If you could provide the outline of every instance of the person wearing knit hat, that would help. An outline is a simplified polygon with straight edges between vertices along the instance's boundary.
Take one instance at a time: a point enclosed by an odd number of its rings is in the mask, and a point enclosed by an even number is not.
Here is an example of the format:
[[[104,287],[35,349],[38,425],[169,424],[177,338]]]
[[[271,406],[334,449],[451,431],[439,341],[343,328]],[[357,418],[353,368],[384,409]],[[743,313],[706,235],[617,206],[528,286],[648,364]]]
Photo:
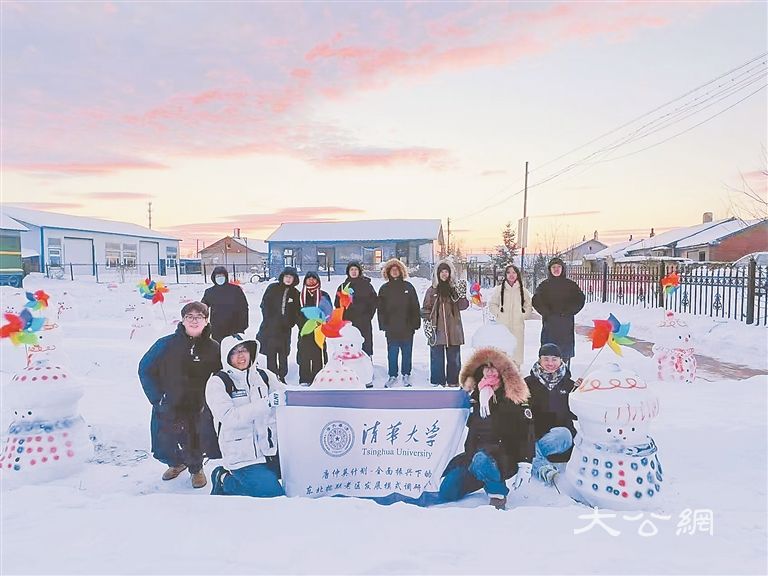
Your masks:
[[[532,299],[533,308],[542,316],[541,344],[554,343],[560,347],[563,361],[570,365],[570,360],[575,354],[575,316],[583,307],[585,303],[585,295],[578,285],[573,281],[567,278],[564,261],[560,258],[556,257],[551,259],[548,265],[548,278],[539,284]]]
[[[554,484],[558,469],[552,462],[565,462],[569,459],[575,433],[574,416],[569,407],[569,395],[578,385],[572,380],[569,368],[563,361],[560,346],[549,342],[542,345],[539,350],[539,356],[525,380],[531,395],[529,403],[533,412],[536,441],[535,454],[533,461],[532,475],[548,485]]]
[[[321,349],[315,341],[315,337],[313,332],[303,335],[299,335],[297,350],[297,362],[299,366],[299,383],[304,386],[310,386],[317,374],[328,361],[327,351],[325,345]],[[305,275],[300,293],[300,302],[297,323],[300,331],[308,319],[300,309],[308,307],[318,307],[326,315],[330,315],[333,307],[331,299],[327,292],[321,290],[320,276],[316,272],[310,271]]]
[[[461,363],[460,349],[465,340],[460,312],[469,308],[469,302],[466,296],[466,282],[462,294],[455,281],[455,272],[449,261],[443,260],[438,264],[433,273],[432,284],[426,291],[421,310],[422,317],[424,321],[425,333],[430,333],[433,337],[428,343],[430,347],[430,381],[433,386],[445,386],[458,387],[458,380]]]
[[[525,326],[525,321],[532,317],[532,299],[530,294],[523,284],[523,277],[518,267],[510,263],[505,268],[504,273],[505,277],[502,283],[493,288],[488,300],[488,310],[496,319],[498,323],[506,327],[513,335],[517,342],[513,358],[520,368],[524,360]]]
[[[377,305],[377,294],[371,283],[371,279],[363,274],[363,267],[359,261],[353,260],[347,264],[345,281],[337,287],[334,303],[335,308],[340,307],[342,290],[351,291],[351,302],[344,310],[343,319],[351,322],[360,332],[364,339],[362,350],[372,358],[373,351],[372,319],[376,311]]]
[[[378,323],[380,330],[385,332],[387,342],[388,360],[388,379],[384,387],[389,388],[395,385],[398,375],[398,356],[401,356],[401,366],[402,382],[405,387],[411,386],[413,335],[421,327],[421,317],[419,300],[414,286],[406,280],[408,272],[404,264],[394,257],[384,263],[381,272],[385,282],[379,289],[378,298]]]

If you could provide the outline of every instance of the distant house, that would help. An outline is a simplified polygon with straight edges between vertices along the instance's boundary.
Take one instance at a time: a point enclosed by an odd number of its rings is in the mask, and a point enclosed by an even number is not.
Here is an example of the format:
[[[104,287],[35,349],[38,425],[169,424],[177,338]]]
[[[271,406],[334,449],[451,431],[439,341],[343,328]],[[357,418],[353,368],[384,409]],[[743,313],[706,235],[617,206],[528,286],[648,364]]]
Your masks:
[[[324,273],[344,274],[347,263],[353,260],[361,261],[368,271],[377,270],[380,264],[390,258],[399,258],[416,275],[428,277],[437,258],[444,248],[443,232],[440,220],[393,219],[335,222],[284,223],[265,240],[269,246],[269,264],[271,276],[277,275],[286,266],[294,266],[302,273],[312,270]]]
[[[21,234],[29,229],[3,212],[0,215],[0,285],[10,285],[16,287],[21,286],[24,273],[22,261]]]
[[[732,261],[751,252],[768,250],[768,224],[765,220],[748,222],[735,218],[731,218],[714,221],[706,213],[703,223],[692,226],[674,229],[641,241],[626,251],[625,258],[640,257],[664,257],[687,258],[697,261]]]
[[[128,223],[6,206],[2,211],[28,229],[20,234],[22,252],[29,255],[41,272],[46,272],[49,267],[71,267],[73,275],[96,275],[96,264],[107,268],[149,266],[152,272],[164,275],[167,268],[175,266],[178,260],[180,240],[145,227]]]
[[[199,255],[203,265],[207,268],[218,265],[229,267],[236,266],[238,270],[245,266],[263,269],[268,257],[269,249],[268,245],[262,240],[240,237],[240,229],[235,229],[233,236],[226,236],[199,251]]]
[[[566,263],[573,264],[581,264],[586,257],[596,253],[607,248],[607,245],[598,240],[598,232],[595,231],[592,239],[587,240],[585,237],[582,241],[564,250],[561,256]]]

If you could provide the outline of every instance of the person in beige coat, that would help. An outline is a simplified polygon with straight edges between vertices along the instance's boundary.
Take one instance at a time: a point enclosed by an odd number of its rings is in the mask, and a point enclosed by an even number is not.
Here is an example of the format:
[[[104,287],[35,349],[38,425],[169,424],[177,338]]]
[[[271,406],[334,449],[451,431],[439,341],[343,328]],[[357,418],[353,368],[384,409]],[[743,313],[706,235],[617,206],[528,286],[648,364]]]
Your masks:
[[[530,319],[532,315],[532,298],[529,292],[522,284],[522,276],[519,269],[514,264],[508,264],[505,268],[505,280],[493,289],[488,300],[488,311],[497,318],[497,322],[505,326],[514,336],[517,342],[515,352],[512,358],[519,368],[523,364],[524,352],[524,336],[525,320]]]

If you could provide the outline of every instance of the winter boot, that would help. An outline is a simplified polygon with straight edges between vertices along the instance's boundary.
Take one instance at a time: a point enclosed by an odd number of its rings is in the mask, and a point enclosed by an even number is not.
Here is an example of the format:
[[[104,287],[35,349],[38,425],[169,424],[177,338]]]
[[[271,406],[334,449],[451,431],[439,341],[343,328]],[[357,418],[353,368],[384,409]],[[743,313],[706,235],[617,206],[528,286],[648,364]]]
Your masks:
[[[185,470],[187,466],[182,464],[177,466],[169,466],[167,470],[163,473],[162,478],[163,481],[166,481],[174,479],[179,476],[179,474]]]
[[[395,376],[390,376],[384,385],[385,388],[390,388],[394,387],[397,381],[397,377]]]
[[[191,482],[194,489],[202,488],[207,485],[207,480],[204,472],[202,469],[194,473],[190,472],[191,476]]]
[[[507,500],[506,496],[500,495],[489,495],[490,497],[489,504],[493,506],[496,510],[504,510],[506,506]]]
[[[211,495],[224,495],[224,489],[223,484],[224,478],[230,473],[222,466],[218,466],[212,471],[211,476],[211,482],[212,486],[211,491]]]

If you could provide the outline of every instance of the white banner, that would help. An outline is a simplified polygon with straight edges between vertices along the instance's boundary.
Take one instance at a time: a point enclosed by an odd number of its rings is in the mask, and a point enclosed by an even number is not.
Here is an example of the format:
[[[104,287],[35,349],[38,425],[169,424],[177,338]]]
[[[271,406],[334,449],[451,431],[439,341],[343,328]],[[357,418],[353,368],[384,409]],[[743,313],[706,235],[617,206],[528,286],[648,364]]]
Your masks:
[[[421,390],[287,391],[285,406],[278,408],[277,417],[279,452],[284,487],[288,496],[316,497],[330,495],[366,497],[386,496],[395,493],[417,498],[425,491],[438,491],[440,477],[448,462],[459,450],[469,412],[469,396],[462,390]]]

